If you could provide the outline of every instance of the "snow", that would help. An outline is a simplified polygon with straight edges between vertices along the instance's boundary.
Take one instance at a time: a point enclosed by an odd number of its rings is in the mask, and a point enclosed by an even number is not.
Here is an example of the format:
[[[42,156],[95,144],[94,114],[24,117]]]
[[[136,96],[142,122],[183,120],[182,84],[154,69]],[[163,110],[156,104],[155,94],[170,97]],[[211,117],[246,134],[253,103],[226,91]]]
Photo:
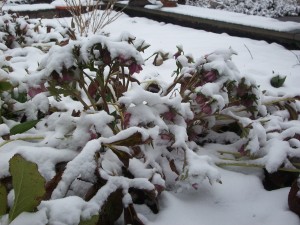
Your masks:
[[[118,102],[129,108],[128,112],[137,117],[145,117],[137,121],[130,121],[131,125],[154,121],[154,126],[148,129],[132,127],[122,131],[115,135],[108,131],[108,125],[114,118],[103,112],[83,111],[79,117],[71,116],[72,110],[77,108],[69,98],[64,98],[61,104],[52,99],[47,102],[45,94],[35,95],[28,106],[35,116],[37,110],[46,111],[49,104],[65,109],[64,113],[54,112],[44,121],[39,122],[35,128],[28,132],[29,137],[37,135],[39,130],[45,136],[43,141],[28,142],[14,139],[23,135],[13,137],[11,142],[0,141],[0,178],[9,176],[8,160],[18,152],[28,160],[37,163],[40,173],[49,181],[55,174],[55,166],[58,162],[71,161],[67,165],[62,177],[53,193],[51,201],[43,201],[38,207],[39,211],[32,214],[24,213],[10,224],[58,224],[71,225],[96,214],[109,195],[119,188],[123,189],[123,203],[128,206],[132,201],[127,189],[136,188],[151,191],[158,185],[168,188],[160,197],[161,211],[156,216],[145,208],[137,206],[138,212],[149,225],[169,224],[208,225],[225,225],[229,224],[250,225],[256,224],[271,225],[284,224],[299,225],[300,221],[297,215],[288,210],[287,199],[289,187],[273,191],[265,191],[261,183],[261,170],[253,172],[241,168],[239,172],[224,170],[214,165],[215,151],[237,149],[244,140],[240,140],[235,146],[207,145],[201,149],[188,141],[186,133],[186,121],[194,117],[188,104],[180,104],[181,97],[161,96],[157,93],[146,92],[141,86],[133,85]],[[236,68],[229,64],[222,64],[222,68],[228,66],[228,76],[236,78],[239,73],[252,79],[263,89],[275,95],[291,96],[299,93],[299,59],[295,56],[300,54],[298,50],[290,51],[277,44],[236,37],[225,34],[218,34],[157,22],[143,18],[133,18],[124,15],[104,29],[112,38],[112,43],[105,38],[101,39],[97,36],[90,37],[83,45],[82,60],[93,43],[106,43],[113,57],[122,54],[126,60],[132,57],[140,64],[144,64],[142,72],[135,77],[144,82],[149,78],[168,83],[174,70],[175,59],[168,59],[159,67],[153,65],[151,60],[145,60],[149,55],[162,49],[166,52],[175,52],[178,45],[186,52],[198,58],[205,55],[208,60],[218,59],[218,65],[232,58]],[[5,54],[22,57],[12,62],[16,83],[22,81],[25,75],[29,87],[39,85],[44,78],[40,72],[34,72],[38,67],[49,75],[53,68],[59,68],[58,74],[64,66],[70,68],[74,63],[71,47],[53,47],[47,58],[42,59],[43,51],[25,48],[20,52],[9,49]],[[253,140],[251,147],[256,150],[261,147],[266,155],[260,162],[272,173],[293,153],[288,145],[280,141],[289,136],[293,136],[298,130],[292,129],[293,124],[299,126],[299,121],[286,122],[282,117],[289,112],[280,112],[271,115],[272,121],[268,124],[270,131],[275,128],[286,128],[286,132],[279,134],[272,132],[267,134],[262,128],[258,120],[253,123],[254,132],[250,134]],[[136,158],[130,159],[128,170],[137,178],[133,179],[117,176],[124,165],[111,150],[105,152],[97,162],[94,155],[101,152],[104,145],[129,138],[137,132],[142,135],[142,141],[156,138],[155,149],[150,146],[140,148],[145,153],[147,161],[143,163]],[[186,158],[185,173],[189,175],[189,179],[180,181],[176,189],[171,189],[175,179],[174,172],[163,169],[169,162],[164,158],[156,162],[163,155],[172,155],[158,144],[163,142],[172,143],[179,155],[185,152]],[[90,201],[85,201],[81,198],[69,195],[68,188],[81,180],[93,183],[96,179],[95,170],[107,182]],[[268,23],[274,20],[232,14],[218,13],[219,19],[235,19],[255,26],[268,24],[268,28],[285,30],[299,29],[300,25],[293,23],[277,23],[273,26]],[[123,31],[130,31],[131,35],[144,39],[152,45],[141,56],[133,49],[115,40],[131,37]],[[217,99],[220,110],[226,103],[226,96],[216,95],[219,85],[210,83],[204,86],[200,91]],[[269,81],[274,72],[287,75],[286,85],[277,89],[270,85]],[[171,115],[168,122],[162,120],[159,115],[168,112],[173,107],[180,115]],[[180,5],[175,11],[193,14],[201,11]],[[157,140],[162,129],[167,137],[174,136],[176,141]],[[252,123],[252,119],[235,117],[245,127]],[[239,137],[230,134],[215,138],[238,141]],[[7,134],[9,121],[0,125],[0,134]],[[160,174],[162,170],[166,171],[169,179],[165,183]],[[116,150],[129,154],[129,149],[120,145]],[[104,135],[93,140],[90,132],[97,132]],[[0,217],[0,224],[8,224],[7,217]],[[188,66],[185,58],[179,57],[180,62]],[[207,16],[212,13],[203,9],[203,14]],[[271,101],[275,98],[266,98],[262,101]],[[208,64],[211,70],[217,65]],[[185,189],[185,181],[191,188]],[[44,20],[50,24],[55,22],[51,20]],[[82,42],[74,41],[71,46]],[[249,55],[248,49],[252,52],[253,58]],[[294,144],[297,145],[297,139],[293,138]],[[259,142],[267,145],[259,147]],[[29,73],[23,72],[30,67]],[[67,137],[72,130],[73,136]],[[272,139],[266,144],[267,137]],[[97,167],[101,161],[102,168]],[[65,22],[71,19],[60,19]],[[218,55],[224,57],[220,61]],[[62,54],[57,59],[57,53]],[[9,199],[14,199],[11,193]]]
[[[0,176],[1,178],[9,175],[9,160],[14,155],[19,153],[28,160],[37,163],[39,168],[39,172],[47,179],[45,180],[50,180],[55,174],[55,166],[57,163],[72,160],[77,154],[76,152],[66,149],[56,149],[49,147],[36,147],[33,143],[29,143],[24,141],[13,141],[1,147],[0,168],[1,172]]]
[[[10,133],[10,131],[7,125],[5,124],[0,124],[0,135],[1,137]]]
[[[199,17],[205,19],[213,20],[217,21],[221,21],[234,24],[239,24],[247,26],[260,28],[284,32],[285,31],[292,31],[300,29],[299,23],[288,21],[284,22],[276,19],[260,16],[246,15],[242,13],[236,13],[215,9],[211,9],[186,5],[179,5],[173,8],[164,7],[149,5],[151,6],[145,6],[145,8],[153,9],[158,10],[165,12],[176,13],[194,17]]]
[[[65,204],[62,199],[58,199],[46,201],[42,201],[38,208],[39,210],[46,211],[48,218],[48,224],[51,225],[77,225],[82,220],[86,220],[97,214],[98,210],[97,205],[89,202],[84,201],[82,198],[75,196],[68,196]]]
[[[159,225],[168,224],[179,225],[183,224],[196,225],[229,225],[234,224],[245,225],[262,224],[267,225],[295,224],[299,224],[299,218],[295,215],[287,210],[287,201],[285,197],[288,193],[288,188],[285,188],[270,192],[263,190],[260,180],[256,177],[252,175],[244,175],[239,173],[221,170],[222,181],[222,185],[218,184],[211,185],[207,182],[200,185],[198,190],[191,190],[185,193],[163,192],[161,200],[162,209],[156,218],[148,223],[150,225]]]
[[[42,10],[55,9],[55,5],[49,4],[24,4],[22,5],[4,5],[2,9],[4,11],[10,11],[8,10],[15,11],[21,11],[19,12],[26,11],[33,11]]]

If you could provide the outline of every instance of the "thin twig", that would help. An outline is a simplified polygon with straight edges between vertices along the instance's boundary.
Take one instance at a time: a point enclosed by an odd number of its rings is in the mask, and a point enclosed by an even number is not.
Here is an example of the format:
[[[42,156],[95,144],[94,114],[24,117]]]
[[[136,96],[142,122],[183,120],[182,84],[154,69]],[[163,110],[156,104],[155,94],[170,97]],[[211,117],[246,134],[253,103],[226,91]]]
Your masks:
[[[298,64],[293,65],[295,66],[300,65],[300,56],[295,53],[291,50],[289,51],[293,54],[294,54],[298,62]]]
[[[252,54],[249,49],[246,45],[245,43],[244,45],[248,51],[253,61],[253,59],[254,59]]]

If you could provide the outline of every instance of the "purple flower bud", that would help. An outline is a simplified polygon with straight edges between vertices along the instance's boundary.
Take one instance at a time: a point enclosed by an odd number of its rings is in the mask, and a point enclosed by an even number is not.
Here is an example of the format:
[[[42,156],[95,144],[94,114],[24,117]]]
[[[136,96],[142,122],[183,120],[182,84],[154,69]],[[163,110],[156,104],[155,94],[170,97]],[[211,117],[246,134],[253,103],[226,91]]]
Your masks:
[[[181,53],[182,52],[178,51],[173,55],[176,60],[181,54]]]
[[[253,106],[254,101],[251,99],[242,99],[241,102],[241,104],[245,106],[245,107],[249,107]]]
[[[169,111],[164,113],[163,112],[162,117],[167,120],[172,121],[175,119],[176,115],[176,113],[172,111]]]
[[[41,85],[37,87],[29,87],[28,91],[28,95],[32,98],[38,94],[44,92],[48,91],[47,90],[45,86],[44,87],[44,83],[41,83],[43,84],[39,84]]]
[[[196,100],[195,98],[196,103],[200,105],[200,106],[204,105],[207,101],[208,99],[203,95],[197,95]]]
[[[209,71],[203,75],[203,77],[204,81],[208,82],[212,82],[216,80],[217,78],[217,71],[213,70],[211,71]]]
[[[201,109],[203,113],[208,114],[206,115],[211,115],[212,113],[212,109],[210,105],[209,104],[205,104]]]
[[[129,126],[129,125],[131,117],[131,113],[125,112],[124,115],[124,128],[130,127]]]
[[[142,69],[141,65],[135,64],[137,63],[132,63],[129,67],[129,73],[132,74],[136,73],[140,73],[141,70],[142,72],[143,67]]]

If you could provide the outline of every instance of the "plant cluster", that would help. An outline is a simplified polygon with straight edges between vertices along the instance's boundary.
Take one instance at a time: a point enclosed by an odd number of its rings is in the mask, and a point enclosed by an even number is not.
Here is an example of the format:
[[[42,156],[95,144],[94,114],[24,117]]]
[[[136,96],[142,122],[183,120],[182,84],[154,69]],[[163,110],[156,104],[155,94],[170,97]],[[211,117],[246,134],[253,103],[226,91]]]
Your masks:
[[[24,79],[17,83],[11,80],[10,74],[13,66],[6,54],[7,49],[21,46],[18,41],[7,44],[1,64],[0,77],[1,110],[0,139],[0,150],[11,154],[11,159],[0,174],[0,217],[1,224],[15,224],[30,213],[30,217],[41,224],[114,224],[122,215],[125,224],[143,224],[143,217],[136,212],[134,204],[142,204],[147,206],[155,213],[159,212],[159,194],[165,190],[190,188],[198,189],[200,183],[207,179],[211,183],[221,183],[221,178],[217,166],[252,166],[264,168],[270,173],[280,170],[299,172],[298,165],[295,160],[300,157],[299,96],[266,96],[254,82],[242,77],[232,61],[232,56],[237,53],[232,49],[218,50],[195,60],[185,53],[179,45],[175,54],[156,52],[148,60],[152,59],[155,66],[160,66],[167,60],[175,59],[176,65],[171,83],[165,84],[153,77],[140,81],[137,74],[143,70],[144,63],[143,52],[150,45],[126,33],[115,39],[99,35],[77,38],[68,28],[65,33],[53,32],[62,38],[53,42],[36,70],[27,73]],[[1,18],[5,27],[16,27],[16,19],[6,20],[7,15]],[[15,141],[23,141],[23,149],[7,149]],[[11,31],[4,30],[3,41]],[[40,22],[40,32],[47,30]],[[17,18],[29,27],[25,19]],[[26,36],[31,29],[28,29],[21,34]],[[26,44],[33,43],[34,36]],[[29,145],[33,152],[26,151]],[[17,38],[18,33],[12,33]]]

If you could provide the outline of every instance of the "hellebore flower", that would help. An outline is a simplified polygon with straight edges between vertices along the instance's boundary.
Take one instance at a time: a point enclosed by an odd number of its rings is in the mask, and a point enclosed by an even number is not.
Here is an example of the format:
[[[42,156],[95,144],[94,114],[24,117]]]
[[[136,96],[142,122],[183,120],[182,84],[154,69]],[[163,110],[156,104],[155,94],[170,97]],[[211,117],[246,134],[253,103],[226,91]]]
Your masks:
[[[132,63],[129,67],[129,73],[131,74],[136,73],[140,73],[141,70],[142,72],[143,67],[142,69],[141,65],[134,63]]]
[[[48,91],[47,90],[47,89],[44,85],[44,83],[43,83],[41,84],[39,85],[41,86],[33,87],[29,87],[28,91],[28,95],[32,98],[38,94],[44,92]]]

